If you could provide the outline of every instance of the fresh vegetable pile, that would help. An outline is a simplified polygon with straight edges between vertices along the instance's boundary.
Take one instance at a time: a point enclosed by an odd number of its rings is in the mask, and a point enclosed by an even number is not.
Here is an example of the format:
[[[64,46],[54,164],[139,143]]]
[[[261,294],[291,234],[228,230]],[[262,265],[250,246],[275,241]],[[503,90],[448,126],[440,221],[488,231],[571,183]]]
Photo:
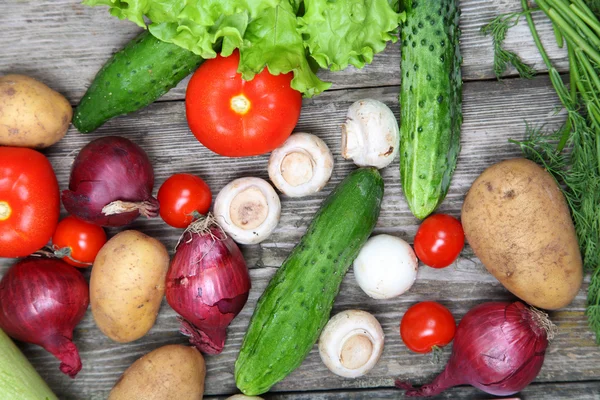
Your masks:
[[[571,86],[568,90],[541,47],[526,0],[523,13],[550,71],[550,79],[569,115],[566,126],[547,137],[537,132],[519,144],[527,156],[545,167],[520,157],[490,165],[473,183],[462,204],[461,219],[435,212],[446,196],[458,158],[462,117],[462,86],[458,20],[460,13],[457,0],[349,0],[166,1],[150,0],[85,0],[86,5],[109,5],[111,14],[148,29],[115,54],[100,71],[72,115],[68,100],[32,78],[12,74],[0,78],[0,128],[0,173],[0,257],[28,257],[16,262],[0,280],[0,398],[56,398],[7,337],[41,346],[60,359],[60,370],[73,379],[83,367],[72,333],[90,306],[97,329],[114,342],[128,344],[145,336],[156,323],[163,298],[178,315],[179,329],[191,345],[165,345],[136,360],[115,384],[108,399],[203,399],[206,374],[204,355],[219,355],[227,346],[228,327],[245,306],[253,283],[241,246],[258,245],[276,232],[284,206],[279,195],[303,199],[323,190],[331,190],[305,232],[259,297],[235,363],[234,377],[241,394],[230,399],[257,398],[298,368],[316,344],[324,366],[341,378],[358,378],[375,368],[384,351],[384,329],[375,316],[363,310],[349,309],[330,315],[346,273],[352,265],[357,286],[372,299],[384,301],[403,295],[416,284],[420,263],[437,271],[455,264],[467,242],[485,267],[506,289],[523,301],[481,303],[473,308],[458,322],[446,305],[425,298],[407,308],[395,331],[410,352],[435,354],[453,342],[452,355],[438,378],[418,389],[399,378],[395,384],[409,396],[431,396],[457,385],[468,384],[494,396],[518,393],[537,377],[556,328],[542,309],[557,310],[570,304],[581,288],[584,266],[595,270],[589,290],[588,314],[592,328],[600,332],[600,218],[597,211],[600,206],[600,100],[600,22],[582,0],[538,0],[538,6],[553,20],[558,38],[568,44],[571,67]],[[185,106],[191,134],[220,157],[244,157],[271,153],[266,167],[270,181],[251,176],[234,179],[215,193],[201,177],[184,171],[173,174],[156,191],[153,159],[137,143],[120,136],[106,136],[88,142],[75,157],[68,185],[61,193],[50,162],[35,149],[52,145],[64,136],[70,119],[81,133],[93,131],[115,116],[132,112],[150,104],[196,69],[187,87]],[[386,104],[374,99],[361,99],[350,106],[339,133],[341,156],[357,165],[334,189],[327,186],[334,170],[334,153],[321,138],[307,132],[293,132],[300,117],[302,98],[317,95],[330,86],[315,75],[318,67],[338,71],[351,65],[362,68],[401,33],[400,124]],[[412,244],[391,234],[374,234],[384,196],[384,180],[379,170],[389,165],[400,156],[401,184],[408,206],[421,223]],[[497,73],[510,62],[527,77],[534,72],[501,45],[508,28],[521,14],[510,14],[483,28],[494,34]],[[182,229],[172,256],[162,242],[129,226],[139,217],[160,218],[170,227]],[[46,134],[31,131],[34,118]],[[69,215],[59,221],[60,200]],[[119,229],[110,238],[103,227]],[[90,266],[89,283],[83,272]]]

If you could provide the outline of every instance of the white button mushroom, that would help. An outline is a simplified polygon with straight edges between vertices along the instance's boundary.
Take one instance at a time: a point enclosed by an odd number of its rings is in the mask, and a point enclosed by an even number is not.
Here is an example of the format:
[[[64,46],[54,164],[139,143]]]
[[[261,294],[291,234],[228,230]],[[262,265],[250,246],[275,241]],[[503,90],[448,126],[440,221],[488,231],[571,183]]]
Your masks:
[[[331,318],[320,335],[319,344],[319,353],[324,364],[334,373],[342,377],[355,378],[364,375],[374,367],[382,354],[384,341],[384,334],[380,324],[374,316],[367,312],[359,310],[345,310]]]
[[[226,185],[220,192],[215,200],[214,209],[214,214],[223,230],[237,242],[241,244],[254,244],[259,243],[268,237],[279,223],[281,207],[279,198],[271,185],[263,179],[254,177],[238,178]]]
[[[291,197],[300,197],[312,194],[321,190],[330,179],[333,168],[333,157],[328,147],[323,140],[316,136],[308,133],[295,133],[289,137],[283,145],[273,151],[269,160],[268,171],[270,179],[281,192]]]
[[[342,156],[346,159],[352,159],[355,164],[362,167],[371,166],[381,169],[390,164],[399,152],[399,130],[398,123],[392,111],[382,102],[372,99],[363,99],[352,104],[348,110],[346,120],[342,127]]]
[[[358,284],[365,293],[375,299],[389,299],[400,295],[410,289],[416,279],[418,267],[418,260],[411,246],[403,240],[395,236],[380,234],[370,238],[361,249],[353,264],[354,275]]]

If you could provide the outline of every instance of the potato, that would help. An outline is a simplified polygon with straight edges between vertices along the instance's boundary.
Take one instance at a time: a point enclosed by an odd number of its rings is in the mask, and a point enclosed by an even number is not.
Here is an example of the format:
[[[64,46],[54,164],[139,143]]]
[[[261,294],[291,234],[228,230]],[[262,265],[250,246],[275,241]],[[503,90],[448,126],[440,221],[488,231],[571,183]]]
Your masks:
[[[72,108],[68,100],[63,96],[42,83],[30,77],[21,75],[7,75],[0,78],[0,145],[39,148],[46,148],[61,140],[67,132],[72,116]]]
[[[205,363],[202,355],[195,348],[182,345],[165,345],[143,356],[134,362],[123,374],[109,394],[108,400],[199,400],[203,398],[205,376],[206,372]]]
[[[134,341],[145,335],[154,324],[165,292],[165,278],[169,263],[168,253],[164,245],[155,239],[133,230],[128,230],[115,235],[102,247],[93,264],[90,281],[90,301],[93,316],[99,329],[112,340],[123,343]]]
[[[552,176],[534,162],[524,159],[512,159],[495,164],[484,171],[475,181],[467,194],[462,210],[462,222],[466,238],[474,252],[491,274],[495,277],[511,292],[531,305],[550,310],[562,308],[573,300],[582,285],[582,261],[574,227],[566,201]]]

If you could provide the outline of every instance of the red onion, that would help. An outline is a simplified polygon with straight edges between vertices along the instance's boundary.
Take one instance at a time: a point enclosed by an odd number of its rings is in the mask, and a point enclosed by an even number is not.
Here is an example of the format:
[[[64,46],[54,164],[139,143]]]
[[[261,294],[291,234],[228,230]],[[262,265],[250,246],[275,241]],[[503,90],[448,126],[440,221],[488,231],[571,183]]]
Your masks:
[[[62,200],[67,212],[83,220],[103,226],[121,226],[129,224],[141,214],[149,218],[157,217],[159,209],[159,202],[151,196],[154,183],[154,176],[152,166],[147,155],[138,145],[127,139],[115,136],[110,136],[97,139],[86,145],[80,152],[76,158],[72,168],[69,185],[69,190],[62,191]]]
[[[183,234],[167,274],[166,283],[166,299],[170,306],[181,316],[181,332],[190,337],[190,342],[202,352],[210,354],[218,354],[222,351],[226,337],[226,328],[245,305],[251,285],[248,269],[242,254],[235,242],[224,233],[210,213],[206,218],[193,222]]]
[[[520,302],[488,302],[475,307],[465,315],[458,326],[454,340],[452,354],[444,371],[431,383],[416,389],[406,382],[396,381],[396,387],[406,390],[406,397],[423,397],[436,395],[451,387],[463,384],[469,384],[489,394],[500,396],[510,395],[519,392],[535,379],[541,369],[549,339],[552,339],[555,327],[545,313],[529,307]]]
[[[89,291],[87,282],[77,269],[58,259],[35,259],[29,258],[19,262],[9,269],[0,282],[0,328],[15,339],[41,346],[61,360],[60,370],[72,378],[81,370],[82,365],[77,348],[72,341],[74,327],[82,320],[89,303]]]

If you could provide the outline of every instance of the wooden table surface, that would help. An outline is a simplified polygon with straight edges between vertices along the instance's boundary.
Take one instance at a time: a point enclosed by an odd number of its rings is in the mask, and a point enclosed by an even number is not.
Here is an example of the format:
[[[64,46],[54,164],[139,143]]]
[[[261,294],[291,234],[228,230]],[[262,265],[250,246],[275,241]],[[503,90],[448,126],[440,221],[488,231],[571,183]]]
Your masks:
[[[519,10],[519,0],[463,0],[461,17],[464,90],[464,118],[461,153],[449,193],[439,210],[459,217],[464,196],[474,179],[494,162],[520,155],[518,149],[507,141],[524,137],[525,122],[552,128],[564,121],[564,114],[556,111],[559,103],[524,21],[510,31],[506,43],[541,73],[533,80],[518,79],[511,70],[502,82],[494,78],[491,39],[480,36],[479,27],[499,13]],[[324,367],[315,348],[300,367],[272,389],[265,399],[402,399],[401,392],[393,389],[394,378],[400,377],[421,384],[430,380],[443,369],[443,364],[431,364],[429,356],[410,353],[399,338],[399,321],[408,307],[418,301],[435,300],[447,306],[458,320],[472,307],[486,301],[515,299],[488,273],[467,245],[456,263],[440,271],[421,266],[413,289],[398,298],[383,301],[371,299],[358,288],[351,269],[343,283],[332,313],[359,307],[376,315],[385,332],[385,348],[379,364],[367,375],[356,380],[339,378]],[[297,131],[313,132],[325,140],[334,153],[335,163],[332,179],[322,192],[303,199],[282,198],[282,218],[274,234],[261,244],[242,247],[249,266],[253,286],[246,306],[230,327],[224,353],[207,357],[206,398],[222,398],[237,392],[232,369],[255,303],[277,268],[299,240],[324,197],[354,166],[340,156],[340,125],[351,102],[368,97],[386,102],[398,116],[399,70],[400,55],[398,45],[390,44],[385,52],[375,57],[373,64],[363,69],[320,74],[334,83],[332,89],[315,98],[305,99]],[[79,4],[81,0],[1,0],[0,5],[0,74],[19,73],[34,76],[65,95],[75,106],[103,63],[140,30],[134,24],[111,17],[105,8],[90,8]],[[71,128],[63,140],[45,151],[54,166],[62,190],[66,188],[71,164],[79,149],[93,139],[107,135],[120,135],[132,139],[147,151],[155,167],[156,189],[174,172],[196,173],[207,181],[215,195],[227,182],[242,176],[257,176],[267,179],[267,156],[233,159],[217,156],[198,143],[188,129],[183,106],[187,79],[153,105],[137,113],[112,120],[93,134],[84,135]],[[104,399],[122,372],[139,356],[167,343],[187,343],[179,332],[175,312],[164,302],[155,325],[144,338],[129,344],[114,343],[98,330],[89,311],[74,333],[84,366],[74,381],[59,372],[57,359],[37,346],[20,345],[25,354],[61,399]],[[534,383],[521,393],[523,399],[600,399],[600,352],[584,316],[587,281],[572,304],[550,315],[560,331],[548,349],[544,366]],[[412,243],[418,223],[409,210],[401,192],[398,160],[382,171],[385,181],[385,196],[375,233],[392,233]],[[132,227],[161,240],[169,249],[173,249],[181,232],[159,220],[137,220]],[[556,47],[550,24],[539,15],[539,31],[561,73],[569,72],[565,51]],[[458,387],[438,398],[488,398],[493,397],[469,387]],[[0,258],[0,277],[15,260]],[[442,361],[446,361],[451,349],[446,348]]]

